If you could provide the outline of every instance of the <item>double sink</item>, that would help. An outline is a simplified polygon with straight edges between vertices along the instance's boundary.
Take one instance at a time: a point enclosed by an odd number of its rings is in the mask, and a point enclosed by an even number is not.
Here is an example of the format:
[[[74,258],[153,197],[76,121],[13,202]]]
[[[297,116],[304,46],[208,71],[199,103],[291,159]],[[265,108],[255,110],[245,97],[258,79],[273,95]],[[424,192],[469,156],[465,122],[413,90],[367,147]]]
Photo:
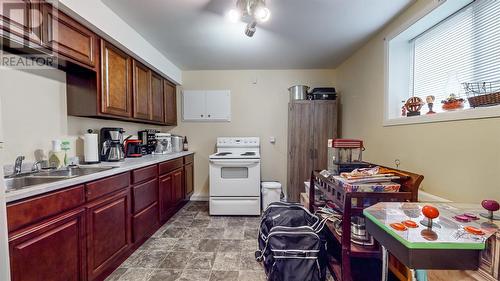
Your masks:
[[[89,167],[77,166],[75,167],[70,167],[65,169],[49,170],[43,170],[38,172],[34,172],[5,178],[4,180],[6,188],[6,192],[23,189],[29,187],[36,185],[50,183],[72,178],[82,176],[88,175],[109,170],[114,167]]]

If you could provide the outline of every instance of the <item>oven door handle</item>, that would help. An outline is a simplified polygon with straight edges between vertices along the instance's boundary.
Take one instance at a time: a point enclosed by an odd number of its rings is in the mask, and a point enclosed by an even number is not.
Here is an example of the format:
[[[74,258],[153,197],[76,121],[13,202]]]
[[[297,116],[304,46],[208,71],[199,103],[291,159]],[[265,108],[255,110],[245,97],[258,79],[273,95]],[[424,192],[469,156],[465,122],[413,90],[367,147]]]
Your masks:
[[[260,161],[261,160],[244,161],[238,160],[240,161],[221,160],[217,160],[211,159],[210,162],[216,165],[218,165],[226,167],[246,167],[255,165],[259,163]]]

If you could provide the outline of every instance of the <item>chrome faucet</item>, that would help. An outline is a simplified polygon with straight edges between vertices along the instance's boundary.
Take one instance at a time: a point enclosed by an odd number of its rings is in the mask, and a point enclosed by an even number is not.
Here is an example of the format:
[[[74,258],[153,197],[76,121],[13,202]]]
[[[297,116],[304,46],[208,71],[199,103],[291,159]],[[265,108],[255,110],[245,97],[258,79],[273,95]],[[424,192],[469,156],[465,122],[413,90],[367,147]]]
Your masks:
[[[30,171],[35,172],[40,172],[42,168],[43,164],[47,161],[42,160],[34,162],[32,166],[32,170]]]
[[[21,174],[22,168],[22,163],[25,158],[24,156],[18,156],[15,161],[14,170],[14,174],[12,175],[17,175]]]

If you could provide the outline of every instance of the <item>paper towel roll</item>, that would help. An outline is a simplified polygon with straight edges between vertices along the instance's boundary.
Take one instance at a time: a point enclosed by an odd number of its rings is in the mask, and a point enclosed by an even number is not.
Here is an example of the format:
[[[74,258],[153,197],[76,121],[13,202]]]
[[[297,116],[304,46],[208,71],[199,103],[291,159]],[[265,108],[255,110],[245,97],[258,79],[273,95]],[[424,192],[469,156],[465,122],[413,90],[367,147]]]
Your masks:
[[[87,163],[95,163],[99,162],[98,138],[98,134],[87,133],[89,134],[84,134],[84,161]]]

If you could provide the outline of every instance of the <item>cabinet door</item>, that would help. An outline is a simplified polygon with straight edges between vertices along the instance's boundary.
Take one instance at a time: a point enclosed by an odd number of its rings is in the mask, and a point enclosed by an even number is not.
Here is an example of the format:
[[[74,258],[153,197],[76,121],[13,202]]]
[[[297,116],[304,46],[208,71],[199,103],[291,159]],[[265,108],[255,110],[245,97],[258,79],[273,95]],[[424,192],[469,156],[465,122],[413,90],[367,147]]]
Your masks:
[[[120,50],[101,39],[101,74],[102,78],[101,101],[101,112],[106,115],[112,115],[122,117],[132,117],[132,111],[131,70],[132,61],[130,57]]]
[[[7,38],[29,46],[29,42],[32,42],[38,44],[42,44],[41,35],[42,9],[39,1],[19,0],[0,0],[0,28],[8,34]]]
[[[151,71],[145,66],[138,62],[134,60],[133,63],[133,104],[134,112],[133,117],[138,119],[151,120],[151,80]]]
[[[172,172],[161,177],[159,183],[159,216],[161,222],[165,222],[169,217],[171,210],[174,205],[174,184]]]
[[[337,137],[337,110],[336,101],[314,101],[314,116],[310,127],[313,128],[313,133],[312,137],[314,141],[313,146],[313,165],[312,169],[317,170],[328,169],[328,139],[333,139]]]
[[[87,207],[87,219],[88,255],[87,264],[89,280],[93,280],[112,266],[114,262],[127,252],[131,244],[130,209],[129,189],[114,195],[89,204]]]
[[[174,204],[176,205],[182,201],[185,197],[184,177],[184,173],[183,169],[179,169],[172,172],[173,183],[174,197]]]
[[[165,124],[174,126],[177,125],[177,108],[176,91],[176,87],[170,83],[168,81],[164,80],[164,84],[165,114]]]
[[[48,4],[43,6],[43,43],[46,47],[50,48],[59,54],[71,60],[94,68],[96,66],[97,54],[97,48],[98,40],[97,35],[65,14],[59,11],[55,8]]]
[[[183,91],[183,120],[205,120],[207,115],[205,111],[206,105],[206,96],[205,91]]]
[[[83,208],[78,210],[71,211],[57,217],[46,222],[28,227],[11,235],[9,243],[12,281],[36,281],[40,280],[63,281],[82,281],[86,280],[85,261],[85,212]]]
[[[194,192],[194,167],[193,163],[188,163],[190,164],[186,164],[184,172],[185,180],[184,179],[185,185],[185,198],[189,200],[189,196]]]
[[[220,121],[231,121],[231,110],[230,91],[206,91],[206,116],[209,120]]]
[[[152,106],[152,120],[157,122],[164,123],[165,121],[165,115],[164,117],[165,110],[164,94],[163,83],[163,78],[155,73],[152,73],[151,78]]]
[[[158,227],[158,203],[156,202],[137,214],[133,214],[133,242],[136,243],[146,239],[150,237]]]
[[[312,148],[311,129],[311,122],[313,111],[313,106],[311,102],[307,101],[302,101],[298,102],[293,102],[289,104],[288,121],[288,174],[287,195],[289,202],[299,202],[300,198],[300,194],[304,188],[304,181],[306,181],[310,178],[312,169],[312,157],[314,152]]]

